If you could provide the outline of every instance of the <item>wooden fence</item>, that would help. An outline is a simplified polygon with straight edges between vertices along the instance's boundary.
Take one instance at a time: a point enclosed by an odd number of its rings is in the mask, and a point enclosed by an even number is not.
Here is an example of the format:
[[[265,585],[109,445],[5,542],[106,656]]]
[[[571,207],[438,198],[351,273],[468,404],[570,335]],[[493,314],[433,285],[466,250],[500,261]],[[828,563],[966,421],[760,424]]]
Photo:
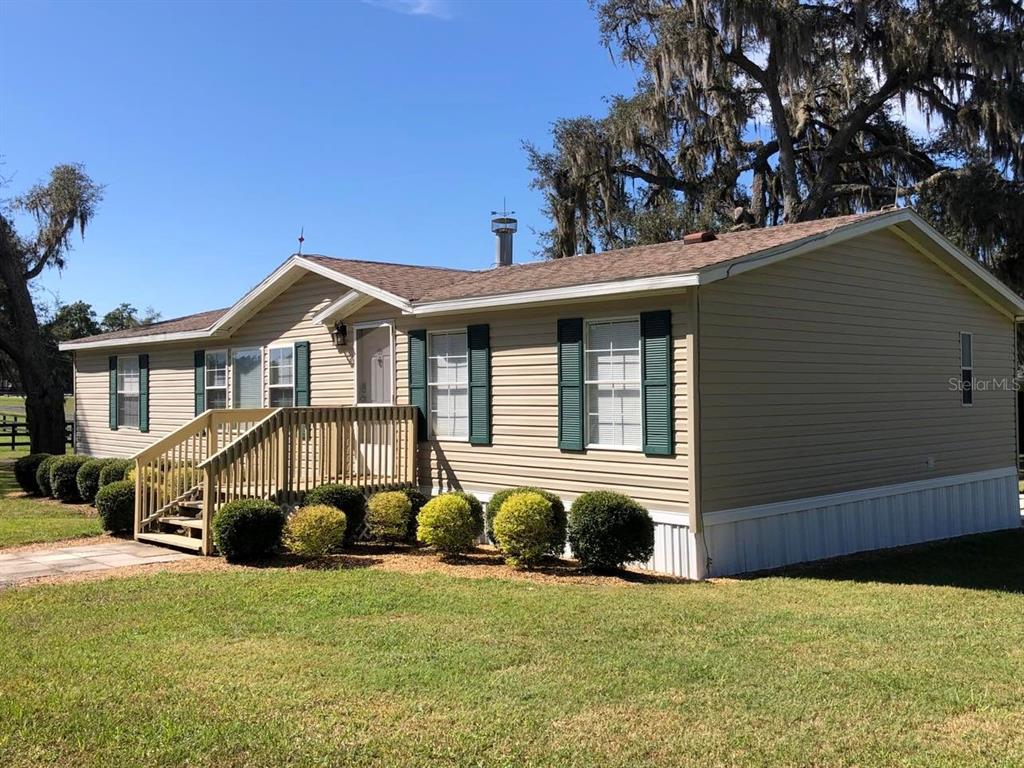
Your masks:
[[[23,447],[30,447],[30,436],[27,422],[24,416],[19,414],[0,413],[0,450],[8,449],[13,450]],[[65,423],[66,437],[65,435],[66,444],[73,446],[74,442],[74,422],[68,419]]]

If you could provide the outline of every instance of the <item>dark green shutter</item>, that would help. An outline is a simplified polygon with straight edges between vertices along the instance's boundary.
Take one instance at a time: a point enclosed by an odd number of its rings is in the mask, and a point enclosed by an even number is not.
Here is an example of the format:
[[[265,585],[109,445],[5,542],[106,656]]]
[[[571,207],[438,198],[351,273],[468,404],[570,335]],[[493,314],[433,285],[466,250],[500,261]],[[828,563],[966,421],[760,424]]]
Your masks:
[[[110,429],[114,430],[118,429],[117,392],[117,356],[110,356],[108,359],[108,378],[109,412],[108,416]]]
[[[205,395],[205,350],[196,350],[194,353],[194,389],[195,415],[198,416],[206,410]]]
[[[425,440],[427,436],[427,336],[426,329],[408,331],[408,364],[409,404],[418,408],[417,425],[418,440]]]
[[[563,450],[583,450],[584,444],[583,344],[583,320],[579,318],[558,319],[557,330],[558,356],[558,447]]]
[[[308,341],[295,342],[295,407],[308,407],[310,403],[310,346]]]
[[[144,433],[149,431],[149,354],[141,354],[138,356],[139,376],[139,431]]]
[[[488,445],[491,441],[491,392],[490,379],[491,375],[490,354],[489,325],[484,324],[467,327],[469,380],[469,443],[476,445]]]
[[[643,440],[644,453],[651,455],[671,455],[673,451],[672,370],[671,311],[664,310],[641,313],[642,381]]]

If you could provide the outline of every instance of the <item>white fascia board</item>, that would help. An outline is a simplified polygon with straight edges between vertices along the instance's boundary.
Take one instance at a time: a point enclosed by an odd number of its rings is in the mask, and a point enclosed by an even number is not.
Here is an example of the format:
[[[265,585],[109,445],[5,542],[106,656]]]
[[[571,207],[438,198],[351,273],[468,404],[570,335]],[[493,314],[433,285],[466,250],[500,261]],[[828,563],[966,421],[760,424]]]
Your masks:
[[[435,315],[485,309],[587,299],[597,299],[625,294],[640,294],[654,291],[694,286],[698,284],[698,275],[694,273],[679,274],[601,283],[595,283],[488,296],[418,303],[412,306],[412,314],[418,316]]]
[[[344,285],[359,292],[398,308],[405,312],[411,312],[410,302],[402,298],[363,281],[356,279],[337,271],[301,257],[295,257],[302,266],[310,271]]]
[[[798,256],[878,230],[909,219],[909,210],[901,209],[877,216],[862,222],[838,226],[832,230],[741,257],[729,262],[712,266],[700,271],[700,284],[711,283]]]
[[[904,208],[841,227],[774,248],[763,251],[703,270],[699,273],[701,285],[710,283],[782,261],[883,229],[890,229],[901,238],[905,236],[896,225],[905,223],[911,225],[944,253],[966,268],[989,288],[1014,307],[1018,316],[1024,314],[1024,301],[980,264],[958,248],[911,209]]]
[[[249,291],[240,299],[220,318],[211,327],[210,331],[216,331],[229,325],[250,308],[264,299],[266,293],[270,292],[281,282],[294,277],[297,266],[296,257],[292,256],[284,262],[262,281]]]
[[[326,325],[336,318],[345,318],[372,301],[372,297],[354,290],[347,293],[313,317],[313,322]]]
[[[90,342],[84,339],[80,342],[72,341],[59,343],[58,347],[60,351],[73,351],[145,346],[150,344],[178,342],[209,338],[214,335],[211,329],[195,331],[186,331],[173,333],[144,335],[94,341]]]

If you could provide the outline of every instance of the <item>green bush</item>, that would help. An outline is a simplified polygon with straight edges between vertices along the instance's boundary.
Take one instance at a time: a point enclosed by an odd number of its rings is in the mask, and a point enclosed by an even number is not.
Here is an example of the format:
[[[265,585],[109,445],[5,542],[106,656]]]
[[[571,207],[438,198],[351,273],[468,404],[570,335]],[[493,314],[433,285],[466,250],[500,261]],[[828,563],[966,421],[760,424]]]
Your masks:
[[[115,481],[100,488],[96,495],[95,502],[96,508],[104,530],[114,532],[134,530],[135,492],[135,485],[128,481]]]
[[[51,492],[55,498],[65,503],[77,503],[81,502],[76,480],[79,469],[90,460],[90,457],[79,455],[60,456],[51,464],[50,475]]]
[[[270,501],[258,499],[240,499],[226,504],[218,510],[213,519],[213,534],[216,547],[228,561],[242,561],[272,554],[280,545],[286,517],[279,507]]]
[[[552,515],[551,524],[551,541],[548,553],[555,556],[560,556],[564,553],[567,525],[566,510],[560,497],[553,493],[536,487],[524,486],[520,487],[503,489],[493,494],[486,508],[486,529],[489,540],[493,543],[497,543],[493,535],[493,522],[505,500],[514,494],[522,492],[532,492],[540,494],[551,504]]]
[[[299,508],[287,519],[284,532],[284,544],[293,553],[316,557],[322,557],[341,546],[344,540],[347,523],[345,513],[336,507],[325,505],[313,505]]]
[[[506,557],[506,562],[512,565],[532,566],[541,560],[551,548],[553,515],[551,502],[539,493],[531,491],[522,491],[513,494],[504,500],[493,522],[493,528],[496,541]]]
[[[76,476],[76,483],[79,495],[83,502],[92,504],[95,500],[95,496],[99,489],[99,480],[101,470],[111,459],[90,459],[80,467]]]
[[[304,505],[326,505],[334,507],[344,512],[347,520],[346,541],[350,542],[360,535],[364,526],[366,510],[366,498],[362,490],[353,486],[342,484],[326,484],[313,489],[307,493],[303,501]]]
[[[99,487],[101,488],[111,483],[123,480],[128,470],[134,466],[134,461],[127,459],[110,459],[102,468],[99,475]]]
[[[484,509],[482,504],[476,496],[472,494],[460,491],[454,491],[448,494],[460,498],[466,501],[470,508],[471,515],[474,522],[474,538],[481,536],[484,532]]]
[[[619,568],[626,563],[649,560],[653,553],[654,545],[654,523],[647,510],[629,497],[610,491],[595,491],[586,493],[576,499],[570,511],[568,539],[574,555],[585,567],[598,570]]]
[[[40,494],[47,497],[52,496],[51,475],[51,471],[54,464],[61,456],[48,456],[38,464],[36,475],[36,484]]]
[[[406,491],[381,491],[370,498],[367,505],[366,524],[371,537],[378,541],[394,543],[408,540],[411,520],[413,506]]]
[[[36,477],[39,466],[45,459],[50,458],[52,454],[38,453],[28,455],[17,459],[14,466],[15,477],[18,484],[26,494],[37,495],[41,493]]]
[[[418,516],[417,539],[436,548],[446,555],[452,555],[467,551],[472,548],[476,536],[477,526],[469,503],[462,494],[447,493],[436,497],[424,506]]]

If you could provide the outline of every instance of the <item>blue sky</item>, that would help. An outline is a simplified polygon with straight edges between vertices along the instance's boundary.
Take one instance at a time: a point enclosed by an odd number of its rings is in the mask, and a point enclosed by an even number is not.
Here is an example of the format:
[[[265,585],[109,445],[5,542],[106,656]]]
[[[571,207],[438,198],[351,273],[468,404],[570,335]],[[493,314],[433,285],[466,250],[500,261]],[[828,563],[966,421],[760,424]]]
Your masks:
[[[530,259],[537,245],[530,229],[546,226],[520,144],[525,138],[547,146],[549,124],[558,117],[603,113],[605,96],[629,92],[635,74],[612,61],[600,43],[594,15],[584,2],[379,1],[375,2],[262,4],[235,3],[117,4],[2,2],[0,21],[8,30],[0,54],[0,174],[11,179],[4,196],[20,192],[59,162],[83,162],[94,179],[106,185],[105,200],[83,242],[77,240],[66,271],[43,277],[44,299],[87,300],[101,313],[122,301],[155,308],[167,317],[228,305],[294,251],[300,226],[306,227],[305,251],[357,258],[482,268],[494,259],[488,214],[506,197],[520,218],[516,260]]]

